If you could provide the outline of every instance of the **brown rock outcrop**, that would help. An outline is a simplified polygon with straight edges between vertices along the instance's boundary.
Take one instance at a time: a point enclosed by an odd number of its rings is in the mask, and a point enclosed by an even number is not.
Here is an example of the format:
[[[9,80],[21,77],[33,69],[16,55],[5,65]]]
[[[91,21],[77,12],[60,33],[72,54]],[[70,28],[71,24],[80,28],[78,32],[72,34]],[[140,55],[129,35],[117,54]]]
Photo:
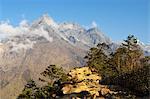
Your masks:
[[[106,85],[100,85],[99,82],[102,78],[101,79],[101,75],[100,77],[96,72],[92,72],[90,68],[88,67],[84,67],[80,68],[76,68],[72,70],[68,73],[71,83],[67,84],[66,83],[62,89],[63,93],[65,94],[80,93],[85,91],[89,93],[92,96],[104,96],[110,93],[111,92]]]

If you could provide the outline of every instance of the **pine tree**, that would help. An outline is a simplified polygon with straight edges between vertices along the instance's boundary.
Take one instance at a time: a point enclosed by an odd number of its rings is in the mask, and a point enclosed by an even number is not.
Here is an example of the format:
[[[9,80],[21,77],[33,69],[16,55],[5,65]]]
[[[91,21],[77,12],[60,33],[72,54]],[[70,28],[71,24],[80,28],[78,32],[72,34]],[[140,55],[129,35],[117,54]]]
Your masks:
[[[49,66],[40,74],[44,77],[46,78],[39,78],[40,81],[48,83],[47,84],[46,86],[38,87],[36,85],[35,81],[33,80],[28,81],[24,88],[22,92],[17,98],[18,99],[55,99],[56,95],[56,94],[60,95],[62,94],[61,87],[63,86],[60,86],[62,82],[64,82],[68,80],[68,76],[65,73],[62,68],[59,68],[55,65],[51,65]]]
[[[127,52],[129,59],[130,57],[129,61],[130,65],[129,63],[130,67],[130,70],[132,70],[136,68],[140,68],[138,67],[142,64],[139,63],[142,56],[143,56],[142,53],[143,55],[141,48],[140,50],[140,46],[138,44],[137,39],[133,36],[135,35],[130,35],[127,37],[127,41],[126,39],[124,44],[123,42],[123,46],[127,48],[128,49]]]
[[[109,46],[105,43],[100,43],[102,44],[98,44],[97,47],[93,48],[91,48],[88,54],[85,58],[88,60],[87,63],[88,66],[96,69],[99,74],[104,77],[110,76],[110,75],[112,76],[116,74],[116,70],[113,65],[110,65],[109,62],[110,59],[108,55],[107,54],[107,50],[109,50]]]
[[[123,45],[123,46],[127,48],[129,49],[127,50],[132,50],[139,45],[137,45],[138,41],[137,43],[137,37],[136,39],[134,35],[130,35],[126,38],[128,39],[123,41],[125,42],[121,44]]]
[[[35,97],[35,92],[40,88],[38,88],[33,80],[29,80],[25,86],[22,92],[23,93],[19,95],[17,99],[35,99],[36,95]]]
[[[114,65],[118,66],[117,67],[117,70],[121,73],[128,72],[141,67],[141,65],[140,60],[143,55],[143,54],[138,44],[137,39],[133,36],[135,35],[130,35],[126,38],[128,39],[123,41],[125,42],[123,43],[122,44],[116,51],[113,56]]]
[[[46,82],[52,85],[53,85],[55,81],[61,80],[62,82],[67,81],[68,77],[67,79],[67,76],[64,71],[62,67],[60,68],[59,68],[55,65],[51,65],[49,66],[44,70],[46,71],[44,71],[40,74],[46,78],[45,80],[44,78],[39,78],[39,80]],[[48,79],[48,81],[46,80],[46,79]],[[50,81],[52,82],[49,82]]]
[[[144,56],[140,47],[138,44],[137,39],[132,35],[130,35],[126,38],[128,39],[123,41],[125,42],[117,49],[116,50],[114,54],[112,54],[112,58],[110,60],[112,64],[112,65],[116,66],[117,70],[119,73],[118,75],[111,80],[111,84],[112,83],[116,85],[119,85],[129,90],[134,94],[139,95],[148,95],[149,93],[149,84],[150,78],[149,74],[150,62],[150,57],[147,56],[147,57]]]

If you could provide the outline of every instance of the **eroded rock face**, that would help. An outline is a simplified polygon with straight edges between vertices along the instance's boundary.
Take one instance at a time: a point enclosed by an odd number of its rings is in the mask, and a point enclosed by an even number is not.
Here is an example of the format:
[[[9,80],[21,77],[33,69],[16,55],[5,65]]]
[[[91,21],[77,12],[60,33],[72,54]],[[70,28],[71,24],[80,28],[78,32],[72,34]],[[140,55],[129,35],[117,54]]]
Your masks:
[[[63,88],[62,89],[63,93],[65,94],[80,93],[86,91],[92,96],[93,95],[99,96],[109,94],[107,93],[111,93],[111,92],[106,85],[101,85],[100,86],[99,81],[103,78],[95,72],[93,71],[88,67],[84,67],[80,68],[76,68],[72,70],[68,73],[71,83],[69,84],[65,84]]]

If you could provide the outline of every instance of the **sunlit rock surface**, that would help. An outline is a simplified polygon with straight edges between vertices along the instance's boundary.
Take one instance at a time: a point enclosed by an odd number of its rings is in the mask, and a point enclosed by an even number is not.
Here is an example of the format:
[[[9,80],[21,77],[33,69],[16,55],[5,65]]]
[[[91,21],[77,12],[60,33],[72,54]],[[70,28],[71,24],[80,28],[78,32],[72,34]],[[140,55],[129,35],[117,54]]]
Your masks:
[[[102,79],[100,75],[98,75],[95,71],[94,73],[94,69],[90,69],[89,67],[84,67],[80,68],[76,68],[72,70],[68,73],[71,83],[69,84],[65,84],[65,85],[62,89],[64,94],[80,93],[84,91],[90,92],[89,93],[91,96],[94,95],[98,96],[105,95],[109,93],[111,93],[111,92],[107,87],[106,85],[101,85],[100,86],[99,81]]]

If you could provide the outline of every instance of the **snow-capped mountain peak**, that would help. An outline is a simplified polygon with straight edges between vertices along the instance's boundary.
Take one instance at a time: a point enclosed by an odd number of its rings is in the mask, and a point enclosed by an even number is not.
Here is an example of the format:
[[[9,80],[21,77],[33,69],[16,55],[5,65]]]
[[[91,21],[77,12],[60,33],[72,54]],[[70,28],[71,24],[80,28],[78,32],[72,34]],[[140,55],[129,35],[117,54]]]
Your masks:
[[[18,27],[14,27],[11,25],[8,27],[12,26],[10,27],[15,31],[15,35],[13,35],[17,37],[12,38],[14,43],[13,44],[11,40],[12,47],[13,46],[20,46],[17,48],[32,48],[36,41],[37,43],[38,41],[38,39],[42,37],[44,41],[45,40],[51,42],[61,38],[62,39],[75,46],[81,46],[82,44],[82,48],[84,46],[92,47],[95,46],[99,43],[101,42],[110,43],[110,42],[109,38],[104,35],[98,28],[99,27],[93,27],[89,29],[88,30],[83,27],[80,25],[76,23],[72,22],[64,22],[59,24],[54,21],[48,14],[44,14],[43,16],[36,20],[32,22],[30,26],[26,20],[24,20],[20,23]],[[21,44],[23,43],[15,43],[17,42],[21,42],[19,41],[24,42],[22,41],[26,42],[25,46],[30,45],[32,46],[30,47],[25,47],[22,45]],[[9,41],[10,39],[4,41],[5,43]],[[26,39],[29,39],[30,42],[27,42]],[[36,38],[34,40],[30,39],[32,38]],[[2,29],[1,29],[3,31],[3,27]],[[7,44],[10,45],[10,44],[11,43]],[[8,30],[7,28],[6,30]]]
[[[22,20],[19,24],[20,27],[28,28],[29,26],[28,21],[26,20]]]
[[[58,24],[47,14],[45,14],[37,20],[33,22],[32,26],[35,27],[41,25],[46,25],[51,26],[57,28],[58,26]]]
[[[79,25],[79,24],[67,22],[63,22],[65,23],[60,24],[59,29],[62,30],[69,30],[67,29],[76,30],[80,30],[78,29],[83,30],[85,29]]]
[[[18,49],[24,49],[33,48],[34,44],[38,43],[39,42],[48,42],[52,43],[61,39],[62,39],[66,42],[80,48],[80,47],[88,49],[88,48],[96,46],[99,43],[113,44],[112,43],[111,39],[104,34],[97,26],[98,25],[93,25],[95,26],[88,29],[87,29],[76,23],[70,22],[56,23],[48,14],[44,14],[43,16],[36,20],[30,25],[28,24],[27,20],[23,20],[19,25],[20,26],[15,27],[7,23],[0,24],[0,35],[6,34],[4,35],[9,35],[12,37],[7,37],[10,39],[7,39],[0,41],[4,43],[12,48],[12,45],[14,50],[16,47],[18,52]],[[144,45],[145,44],[141,43],[141,47],[148,53],[150,52],[149,49],[149,47]],[[95,22],[94,24],[96,24]]]
[[[96,32],[96,33],[100,31],[97,27],[93,27],[87,30],[88,33],[95,32]]]
[[[145,57],[146,56],[150,56],[150,44],[145,44],[139,40],[137,40],[137,43],[141,48],[144,52]]]

